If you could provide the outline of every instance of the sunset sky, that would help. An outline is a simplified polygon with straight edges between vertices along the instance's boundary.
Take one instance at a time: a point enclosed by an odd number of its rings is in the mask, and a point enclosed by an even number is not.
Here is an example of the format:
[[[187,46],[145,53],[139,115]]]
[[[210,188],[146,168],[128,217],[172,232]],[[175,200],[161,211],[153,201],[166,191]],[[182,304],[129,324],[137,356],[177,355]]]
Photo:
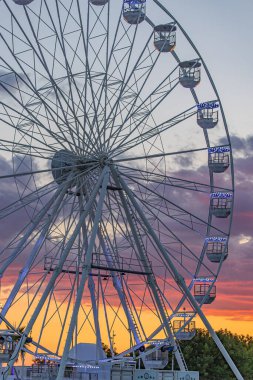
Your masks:
[[[253,247],[253,194],[252,190],[253,180],[252,173],[253,169],[253,127],[252,116],[253,82],[252,67],[253,55],[252,51],[253,33],[253,0],[161,0],[178,20],[192,39],[205,61],[211,73],[221,98],[226,115],[233,148],[235,171],[235,204],[232,233],[229,242],[229,257],[225,262],[217,282],[217,296],[215,302],[202,307],[216,330],[226,328],[238,334],[253,334],[253,267],[252,263]],[[4,223],[0,222],[1,230],[0,245],[4,244],[23,226],[24,220],[21,213],[17,212],[15,221],[9,219]],[[184,176],[187,168],[188,176],[192,174],[193,178],[206,181],[206,164],[204,170],[202,164],[197,169],[186,167],[175,167],[173,174],[177,177]],[[10,203],[15,199],[16,189],[9,179],[5,179],[0,189],[0,201],[4,203]],[[12,167],[3,154],[0,158],[0,172],[8,175],[12,171]],[[1,289],[1,295],[3,299],[10,290],[10,284],[16,273],[15,268],[8,272],[9,277],[6,283],[6,289]],[[207,198],[200,196],[197,201],[193,195],[192,208],[203,205],[209,205],[209,193]],[[147,331],[151,332],[154,327],[150,311],[146,310]],[[13,311],[12,322],[15,323],[15,314],[18,313],[18,302]],[[49,333],[53,335],[54,326],[50,326]],[[72,279],[67,283],[62,283],[70,288]],[[203,327],[201,323],[197,318],[197,327]],[[89,340],[89,336],[84,334],[83,339]],[[188,243],[194,247],[195,240]],[[43,342],[47,344],[47,335]],[[45,181],[49,179],[45,173]],[[66,325],[71,322],[67,318]],[[110,319],[114,317],[111,311]],[[106,326],[102,326],[103,333]]]

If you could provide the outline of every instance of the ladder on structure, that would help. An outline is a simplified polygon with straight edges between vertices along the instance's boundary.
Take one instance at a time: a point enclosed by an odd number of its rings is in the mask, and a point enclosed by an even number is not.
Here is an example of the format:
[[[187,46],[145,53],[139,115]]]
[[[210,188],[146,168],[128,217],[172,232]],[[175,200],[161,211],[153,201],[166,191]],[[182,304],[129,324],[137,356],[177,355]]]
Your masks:
[[[172,335],[173,335],[176,348],[181,358],[186,371],[188,371],[188,369],[187,364],[185,360],[178,340],[173,332],[173,327],[171,322],[170,317],[167,311],[167,308],[165,303],[164,298],[159,286],[158,285],[153,271],[152,266],[148,258],[146,251],[139,228],[136,218],[133,212],[130,204],[125,193],[124,192],[124,197],[128,206],[129,211],[137,234],[139,239],[139,242],[146,259],[146,263],[149,264],[148,271],[149,273],[150,271],[150,276],[152,277],[152,281],[155,286],[156,292],[158,296],[162,306],[168,322]]]

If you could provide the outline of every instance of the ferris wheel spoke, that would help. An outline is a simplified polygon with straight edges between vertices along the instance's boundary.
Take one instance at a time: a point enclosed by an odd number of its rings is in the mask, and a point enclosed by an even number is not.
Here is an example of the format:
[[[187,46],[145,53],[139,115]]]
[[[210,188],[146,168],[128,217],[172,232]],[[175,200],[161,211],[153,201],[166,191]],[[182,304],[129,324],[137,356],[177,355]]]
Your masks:
[[[54,116],[55,115],[57,119],[61,119],[60,115],[50,106],[56,104],[50,100],[51,105],[50,105],[48,101],[41,96],[24,69],[21,64],[21,61],[17,59],[17,58],[4,37],[1,36],[2,39],[18,65],[22,72],[22,76],[13,70],[9,64],[5,60],[1,59],[5,64],[8,69],[15,74],[16,78],[18,78],[21,82],[23,84],[31,91],[36,95],[37,99],[39,99],[39,103],[44,106],[46,110],[49,114],[52,120],[60,133],[61,137],[63,134],[63,138],[65,138],[63,131],[58,127],[58,123]],[[22,100],[22,104],[18,102],[27,112],[28,114],[32,116],[32,120],[36,120],[40,126],[46,130],[51,136],[53,133],[53,137],[55,137],[58,142],[57,134],[49,129],[51,128],[47,128],[33,115],[32,115],[28,107],[28,104],[25,104]],[[17,101],[17,97],[13,99]],[[66,120],[65,123],[62,118],[62,121],[64,123],[66,124]],[[18,92],[21,92],[20,88]],[[36,69],[32,68],[34,72],[34,70]],[[10,92],[8,93],[12,96]],[[39,75],[42,76],[42,74]]]
[[[64,118],[65,122],[68,127],[69,132],[76,150],[78,150],[78,148],[76,144],[76,140],[74,136],[75,135],[78,141],[79,136],[78,135],[74,129],[70,128],[67,118],[67,116],[60,98],[59,94],[60,94],[62,99],[68,110],[70,110],[71,114],[72,114],[74,119],[77,124],[81,124],[77,117],[76,118],[75,110],[70,106],[69,102],[66,97],[62,90],[57,85],[51,74],[49,69],[44,55],[42,51],[41,46],[39,42],[28,13],[27,9],[25,8],[24,10],[26,14],[27,19],[33,36],[36,42],[37,47],[39,51],[39,55],[37,52],[37,55],[39,59],[44,67],[53,86],[54,92],[58,103]],[[43,48],[47,51],[45,47]]]
[[[0,85],[13,99],[17,104],[25,109],[27,113],[31,118],[30,121],[31,119],[32,124],[36,124],[44,131],[45,131],[54,139],[59,143],[59,145],[65,148],[63,141],[66,143],[66,140],[63,139],[63,137],[52,131],[44,125],[42,123],[31,111],[31,110],[24,105],[22,103],[14,94],[7,89],[8,88],[1,83],[0,84]],[[5,108],[10,110],[24,119],[24,115],[20,113],[12,107],[4,103],[1,104],[5,107]],[[12,126],[15,128],[19,130],[24,133],[25,129],[23,132],[22,126]],[[39,142],[42,143],[42,141]]]
[[[59,208],[65,196],[66,187],[57,192],[55,196],[50,202],[46,211],[47,213],[53,204],[54,206],[51,211],[51,215],[44,225],[36,243],[35,244],[22,270],[19,275],[19,277],[14,286],[11,293],[6,302],[4,308],[3,306],[2,314],[5,315],[21,287],[37,257],[41,250],[48,235],[50,227],[54,221],[57,217],[59,212]],[[14,252],[11,257],[12,260],[16,258],[20,253],[23,248],[23,244],[28,238],[27,234],[26,234],[19,244],[17,248]],[[9,265],[8,261],[1,269],[0,272],[3,273]],[[33,227],[36,228],[37,224]],[[41,217],[46,214],[42,214]],[[29,229],[28,233],[30,233]]]
[[[10,264],[14,260],[19,256],[22,251],[24,246],[29,238],[40,224],[42,219],[46,216],[51,208],[56,201],[56,207],[54,207],[54,213],[57,210],[66,194],[66,192],[68,185],[64,184],[63,188],[59,188],[58,190],[43,209],[39,212],[26,232],[23,236],[18,245],[12,254],[8,258],[0,270],[2,276],[6,269]],[[55,215],[53,217],[51,216],[45,225],[43,229],[40,237],[38,246],[34,245],[34,253],[30,256],[28,260],[27,265],[29,267],[31,266],[45,240],[48,229]],[[25,269],[20,278],[24,279],[27,273]]]
[[[53,292],[53,290],[52,290],[49,296],[44,316],[42,323],[42,324],[38,338],[38,344],[40,344],[43,332],[45,325],[45,323],[49,310],[50,303]],[[38,348],[37,346],[35,353],[36,356],[38,353]]]
[[[179,250],[177,251],[172,248],[166,249],[171,256],[185,271],[189,276],[190,279],[192,279],[194,275],[193,273],[189,271],[187,267],[183,264],[184,259],[188,259],[193,260],[199,264],[201,259],[188,247],[186,243],[185,243],[178,237],[176,233],[172,231],[169,227],[158,214],[158,212],[166,216],[166,212],[164,212],[159,208],[153,205],[151,208],[149,202],[144,201],[139,199],[140,201],[148,212],[150,214],[160,223],[164,230],[167,230],[169,233],[166,240],[171,240],[171,238],[177,243],[179,244]],[[201,262],[201,264],[211,275],[215,277],[215,275],[211,269],[205,263]],[[160,236],[165,235],[154,226],[154,231],[156,231]],[[162,264],[166,266],[166,264],[163,260]],[[178,257],[179,254],[182,258],[178,259],[177,255]],[[187,252],[183,253],[183,248]],[[154,247],[153,243],[151,243],[153,246]],[[168,246],[170,245],[168,242]],[[154,212],[157,211],[157,213]]]
[[[181,112],[172,118],[158,125],[152,126],[148,126],[149,130],[144,132],[144,127],[136,137],[132,137],[129,141],[129,135],[125,136],[121,141],[117,147],[113,150],[113,158],[120,154],[124,153],[152,139],[160,135],[164,132],[189,119],[193,116],[196,115],[196,112],[193,107]],[[134,133],[134,130],[131,132]],[[139,125],[140,127],[140,122]],[[138,126],[137,128],[138,131]]]
[[[62,326],[59,337],[58,343],[55,351],[58,356],[60,348],[60,347],[62,343],[63,335],[69,313],[72,301],[74,297],[75,285],[77,284],[78,280],[78,275],[76,275],[74,279],[74,283],[72,284],[72,288],[69,294],[66,311],[64,317]]]
[[[9,205],[5,206],[0,209],[0,219],[6,218],[6,217],[10,216],[13,212],[18,211],[34,202],[36,202],[39,197],[41,199],[56,190],[57,188],[54,181],[51,182],[43,186],[38,190],[36,189],[34,190],[30,193],[9,204]]]
[[[93,126],[93,122],[90,122],[90,118],[89,111],[87,111],[87,104],[93,105],[93,109],[94,107],[94,96],[92,96],[92,99],[90,103],[88,93],[89,86],[93,94],[93,90],[91,80],[91,74],[89,68],[88,52],[87,47],[87,43],[86,38],[84,34],[84,26],[81,8],[80,7],[79,1],[77,0],[77,8],[79,20],[79,23],[81,27],[81,38],[84,51],[85,55],[85,79],[83,87],[81,92],[81,96],[83,96],[84,100],[83,99],[84,107],[84,114],[86,115],[84,119],[84,124],[83,128],[85,129],[87,122],[89,127],[89,133],[93,136],[95,143],[97,139]],[[88,26],[86,31],[87,37],[88,35]],[[88,3],[88,15],[89,13],[89,7],[90,5]],[[83,147],[86,140],[84,138]]]
[[[30,156],[47,159],[49,159],[49,156],[45,156],[45,154],[53,154],[57,151],[52,148],[50,149],[47,147],[43,148],[35,145],[32,146],[29,144],[22,143],[18,141],[14,143],[13,141],[4,139],[1,139],[0,144],[0,151],[4,149],[6,151],[13,152],[14,146],[16,150],[18,148],[21,150],[17,152],[21,154],[26,154]],[[32,154],[30,150],[34,150],[34,151],[37,155]],[[0,121],[2,121],[1,119],[0,117]]]
[[[48,67],[37,37],[36,33],[34,29],[27,10],[26,7],[24,10],[34,38],[36,42],[37,47],[39,51],[39,54],[35,49],[34,51],[36,55],[36,56],[43,66],[46,71],[50,81],[51,81],[57,101],[62,112],[66,125],[70,126],[69,125],[67,121],[63,106],[59,97],[58,93],[58,91],[61,96],[64,102],[71,111],[71,112],[75,119],[75,114],[73,110],[69,107],[68,106],[68,102],[65,97],[63,92],[59,87],[53,78]],[[20,24],[11,10],[6,3],[5,3],[16,23],[19,27],[26,39],[31,48],[33,49],[34,47]],[[73,139],[73,130],[69,128],[70,135],[71,135],[73,140],[73,144],[75,144],[75,139]]]
[[[59,43],[60,47],[62,51],[65,63],[67,74],[67,78],[69,89],[69,101],[68,108],[70,103],[73,110],[74,115],[78,112],[75,108],[75,104],[73,94],[73,93],[72,85],[73,81],[75,86],[75,79],[72,72],[71,67],[68,61],[66,54],[65,42],[64,35],[64,31],[61,20],[58,2],[56,1],[55,3],[57,12],[60,31],[59,35],[56,29],[55,24],[49,11],[47,3],[45,3],[46,9],[47,7],[48,14],[50,18]],[[74,122],[75,122],[75,129],[78,135],[80,134],[80,130],[79,127],[82,127],[81,122],[80,125],[77,121],[77,117]],[[71,2],[70,7],[67,11],[68,13],[67,18],[65,22],[66,24],[68,19],[72,5],[72,3]],[[80,150],[80,141],[78,138],[77,142],[77,146]],[[84,132],[83,128],[81,132]],[[79,94],[78,90],[77,93]],[[77,88],[77,86],[74,87]]]
[[[120,82],[123,86],[123,80],[125,76],[128,69],[129,61],[131,57],[132,48],[135,38],[137,26],[135,28],[135,34],[131,42],[128,33],[129,28],[125,28],[121,20],[121,15],[119,18],[117,24],[116,31],[111,49],[108,42],[109,34],[110,10],[110,2],[107,8],[107,15],[108,15],[105,26],[103,22],[100,17],[102,9],[98,18],[105,29],[105,39],[104,44],[106,43],[106,50],[104,54],[105,58],[106,65],[104,68],[102,64],[102,69],[105,73],[102,80],[101,84],[97,92],[98,96],[97,105],[97,114],[99,106],[101,109],[101,113],[103,113],[103,117],[101,121],[101,128],[98,128],[98,134],[102,134],[105,142],[105,130],[107,126],[107,109],[111,107],[112,100],[115,96],[116,92],[120,87]],[[116,91],[111,90],[110,88],[112,79],[118,73],[120,78],[119,82],[119,86]],[[120,44],[124,44],[123,43],[125,39],[128,40],[128,45],[123,47],[124,52],[120,62],[117,59],[116,54],[120,49]],[[90,37],[89,43],[95,54],[94,64],[98,59],[101,66],[101,62],[99,59],[99,49],[97,53],[96,52],[97,46],[95,47],[92,46],[92,40]],[[121,71],[122,61],[128,60],[126,63],[125,74]],[[121,38],[118,37],[120,26],[122,27],[125,32]],[[101,107],[101,101],[104,97],[104,107]],[[112,111],[109,109],[109,118],[111,118]],[[108,93],[110,92],[112,95],[109,99]],[[115,66],[113,69],[113,61]]]
[[[118,101],[112,109],[115,115],[113,119],[113,125],[117,114],[117,110],[118,109],[114,110],[115,106],[118,106],[121,98],[125,96],[124,92],[127,88],[128,84],[130,85],[131,80],[133,77],[133,83],[131,83],[131,87],[135,87],[137,91],[135,96],[130,96],[130,101],[128,104],[131,107],[128,111],[126,121],[130,114],[131,116],[132,111],[136,105],[138,99],[141,95],[141,93],[145,86],[159,58],[159,53],[155,60],[152,59],[152,53],[150,53],[149,44],[153,34],[151,34],[147,41],[132,70],[126,81],[122,83],[121,90],[118,96]],[[113,134],[111,129],[110,136],[107,141],[109,142],[115,134],[118,135],[118,128]],[[144,58],[143,56],[147,49],[150,54]],[[140,75],[138,75],[139,70],[140,72],[145,71]],[[127,105],[123,109],[123,110],[127,108]],[[138,106],[138,110],[139,108],[142,106]]]
[[[145,301],[145,297],[146,293],[145,292],[142,298],[141,298],[131,285],[128,285],[129,289],[140,302],[141,300],[141,305],[142,305],[141,307],[145,306],[156,318],[158,318],[158,314],[157,311],[156,311],[146,302]],[[147,340],[147,337],[144,339]],[[140,315],[139,316],[140,318]]]
[[[40,170],[34,170],[27,172],[16,172],[11,174],[0,176],[0,179],[4,179],[17,177],[28,176],[32,176],[36,174],[46,173],[50,172],[51,174],[54,170],[58,170],[66,168],[66,166],[61,166],[63,167],[57,167],[57,169],[52,169],[52,168]],[[76,165],[68,166],[69,169],[71,169],[85,166],[85,164],[83,164]],[[88,168],[88,165],[87,166]]]
[[[133,333],[135,341],[138,343],[140,342],[140,336],[134,317],[130,308],[130,306],[123,288],[121,282],[118,277],[112,269],[116,263],[116,267],[119,266],[117,258],[117,253],[115,250],[107,231],[106,226],[102,220],[102,229],[99,235],[100,243],[102,247],[105,258],[110,274],[112,278],[114,288],[116,289],[118,295],[124,312],[130,328]]]
[[[126,127],[122,127],[122,133],[128,125],[129,132],[127,136],[122,138],[119,143],[120,130],[118,130],[112,135],[113,139],[110,147],[114,146],[117,140],[116,148],[113,151],[117,150],[134,132],[138,131],[138,128],[144,123],[145,123],[150,116],[162,103],[173,91],[177,87],[179,83],[179,78],[173,79],[171,78],[178,68],[179,67],[177,66],[161,81],[159,83],[149,94],[138,106],[135,110],[130,109],[122,124]],[[135,123],[133,128],[129,128],[129,123],[131,119],[136,119]]]
[[[59,8],[58,2],[56,2],[56,6],[57,10],[59,23],[60,27],[60,37],[58,33],[47,3],[45,1],[45,5],[47,9],[48,14],[50,18],[56,35],[61,47],[64,57],[66,65],[67,70],[69,75],[67,77],[70,91],[72,106],[73,109],[79,110],[81,104],[81,110],[83,111],[85,108],[82,98],[82,95],[79,90],[75,79],[75,75],[73,75],[72,69],[74,62],[75,58],[78,57],[79,62],[83,62],[77,53],[81,38],[81,32],[75,49],[73,49],[70,43],[65,39],[64,34],[64,30],[68,21],[66,19],[65,24],[66,25],[62,26]],[[75,124],[77,132],[77,135],[79,135],[81,130],[84,136],[94,149],[94,143],[89,134],[85,130],[81,123],[77,124],[77,121]],[[71,63],[69,63],[67,57],[65,43],[69,49],[71,49],[74,54],[73,58]],[[74,86],[74,89],[78,95],[78,104],[74,99],[73,92],[71,82]],[[68,11],[61,2],[62,6],[66,9],[68,13],[69,18],[71,13],[70,11],[73,4],[72,2],[69,10]],[[89,119],[86,114],[85,116],[90,126],[90,130],[92,131],[91,125]],[[80,142],[80,138],[78,142],[79,145],[79,149],[81,149]],[[80,126],[82,129],[79,130]]]
[[[132,38],[129,36],[128,32],[124,27],[121,21],[122,26],[126,31],[124,37],[128,40],[127,44],[124,48],[124,53],[119,62],[116,53],[120,48],[119,45],[120,41],[115,45],[115,49],[111,51],[111,56],[115,62],[115,69],[110,74],[111,78],[117,70],[120,75],[120,83],[117,89],[118,99],[111,108],[109,115],[109,119],[105,117],[104,129],[106,127],[110,117],[114,112],[114,115],[110,121],[111,124],[114,125],[115,119],[118,113],[120,102],[121,97],[126,86],[126,79],[129,69],[133,51],[136,39],[138,24],[135,27],[134,32]],[[125,60],[126,60],[123,72],[121,72],[121,68]],[[108,88],[108,83],[106,83],[106,84]]]
[[[22,150],[21,150],[10,148],[7,146],[1,146],[1,141],[0,144],[0,151],[3,152],[19,154],[24,154],[24,147],[22,147]],[[50,158],[50,156],[43,156],[39,153],[37,154],[33,154],[29,152],[29,155],[28,153],[26,154],[30,156],[29,157],[37,158],[42,159],[49,160]]]
[[[190,229],[195,230],[194,228],[194,224],[206,227],[208,224],[207,222],[190,212],[186,210],[182,207],[176,204],[170,200],[166,197],[156,192],[150,188],[149,188],[144,184],[135,180],[132,177],[132,182],[143,188],[149,192],[151,194],[163,201],[167,211],[167,216],[175,220],[179,223],[185,226]],[[216,231],[222,234],[222,235],[226,234],[221,230],[219,228],[212,225],[211,227]],[[189,224],[185,223],[184,224],[184,219],[181,219],[185,217],[189,218]],[[135,194],[136,198],[143,202],[143,200]],[[170,210],[175,211],[175,215],[171,214]],[[170,205],[171,209],[167,207]],[[196,232],[200,232],[197,229]],[[180,219],[178,216],[180,216],[181,215]]]
[[[120,100],[122,103],[124,98],[124,104],[123,110],[127,109],[131,102],[133,102],[133,98],[132,94],[128,95],[128,86],[130,81],[135,75],[135,71],[140,70],[140,71],[146,69],[146,71],[149,71],[148,73],[142,74],[141,78],[135,79],[135,86],[139,82],[142,77],[146,75],[146,79],[145,84],[147,79],[151,72],[154,66],[152,61],[152,65],[149,64],[148,69],[150,70],[147,70],[147,62],[146,64],[147,57],[143,59],[144,54],[153,35],[151,34],[144,46],[144,47],[137,59],[135,64],[131,72],[126,80],[122,82],[121,86],[115,90],[115,92],[109,101],[110,105],[114,97],[118,91],[118,101],[114,101],[114,103],[111,107],[107,120],[105,117],[105,125],[111,125],[112,127],[110,131],[109,136],[105,141],[107,144],[107,148],[113,133],[114,125],[116,117],[121,111],[118,111]],[[111,49],[109,64],[110,64],[114,49],[119,49],[118,44],[114,46],[115,41],[117,34],[120,21],[120,17],[117,27],[117,30],[115,34],[115,37],[113,45],[114,48]],[[117,67],[110,73],[111,78],[116,72]],[[134,101],[137,102],[138,93],[134,97]],[[129,102],[126,100],[129,99]]]
[[[96,92],[94,88],[92,77],[92,71],[90,66],[91,64],[88,56],[90,49],[90,40],[91,36],[90,23],[90,10],[91,6],[90,2],[88,3],[87,18],[86,37],[84,34],[84,27],[82,13],[80,7],[79,1],[77,1],[79,20],[81,26],[81,30],[83,46],[85,54],[85,59],[86,75],[84,88],[85,90],[84,99],[85,97],[85,112],[87,115],[87,119],[91,118],[93,120],[90,124],[90,133],[94,134],[96,143],[102,150],[102,142],[101,137],[99,133],[95,133],[95,130],[99,128],[99,118],[97,110],[96,101]],[[86,107],[88,96],[89,90],[91,97],[91,110],[94,115],[89,115],[90,111]],[[95,127],[96,124],[96,129]]]
[[[193,273],[189,272],[188,268],[184,266],[182,258],[184,257],[192,259],[192,257],[185,254],[186,253],[180,252],[180,249],[182,251],[182,247],[185,248],[188,253],[198,260],[197,256],[179,239],[159,217],[155,211],[158,209],[155,207],[152,208],[148,207],[149,201],[145,202],[143,201],[142,203],[145,208],[146,211],[147,209],[149,213],[148,215],[154,216],[154,220],[159,222],[163,227],[163,228],[169,232],[169,234],[166,238],[170,241],[173,240],[173,243],[177,242],[180,246],[179,252],[175,251],[175,255],[171,254],[174,259],[190,276],[190,278],[192,278],[192,274]],[[160,232],[162,231],[160,230],[159,230],[154,226],[153,225],[154,231],[155,231],[159,234],[160,238],[165,234]],[[157,256],[156,258],[154,254],[149,253],[150,258],[154,258],[157,262]],[[162,265],[166,267],[166,263],[162,259],[160,256],[161,261],[160,262]],[[152,240],[148,239],[151,245],[155,249],[154,242],[153,244]],[[180,253],[181,259],[176,258]],[[141,223],[138,219],[138,222],[141,226]],[[145,232],[145,227],[144,230]]]
[[[114,159],[113,161],[114,163],[123,162],[133,161],[146,160],[151,160],[155,158],[163,158],[169,156],[184,154],[201,152],[208,151],[208,147],[204,147],[206,148],[199,148],[184,150],[177,151],[173,152],[163,153],[162,152],[155,154],[149,154],[141,156],[132,156],[126,157],[122,156],[122,158]]]
[[[43,287],[44,283],[46,283],[46,280],[47,274],[44,274],[41,280],[38,285],[37,289],[34,292],[32,298],[29,303],[29,305],[22,316],[21,317],[19,322],[18,329],[22,326],[27,315],[30,310],[30,309],[35,302],[40,291]]]
[[[110,24],[110,14],[111,4],[109,1],[108,7],[107,28],[107,32],[106,39],[107,37],[106,46],[106,66],[104,80],[103,78],[100,93],[99,104],[101,100],[104,92],[104,121],[102,118],[102,122],[103,128],[102,126],[103,139],[104,149],[107,148],[105,143],[106,141],[106,130],[108,121],[111,117],[112,113],[112,105],[111,107],[112,98],[109,97],[109,79],[113,77],[116,72],[117,68],[116,66],[112,71],[109,72],[113,59],[115,59],[114,54],[115,49],[117,48],[120,41],[116,41],[121,23],[121,17],[119,17],[117,23],[115,31],[111,48],[110,48],[109,44],[110,30],[109,26]],[[108,108],[110,109],[108,113]]]
[[[118,164],[117,167],[122,169],[120,172],[130,179],[133,178],[137,181],[143,181],[149,184],[159,185],[157,188],[161,186],[169,186],[179,188],[184,190],[191,191],[206,193],[210,194],[211,191],[223,191],[227,192],[232,190],[231,189],[213,185],[203,183],[192,180],[187,180],[183,178],[167,176],[156,172],[155,169],[151,172],[143,169],[136,169]]]

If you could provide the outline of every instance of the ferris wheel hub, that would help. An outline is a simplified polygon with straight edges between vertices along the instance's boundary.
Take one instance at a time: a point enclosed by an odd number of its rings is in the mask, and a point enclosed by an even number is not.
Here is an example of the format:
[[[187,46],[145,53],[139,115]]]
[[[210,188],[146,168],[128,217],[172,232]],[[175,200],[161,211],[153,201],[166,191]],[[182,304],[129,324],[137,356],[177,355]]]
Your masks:
[[[84,173],[91,169],[91,168],[97,160],[84,156],[80,156],[75,153],[63,149],[57,152],[56,152],[52,159],[51,166],[53,176],[56,183],[60,185],[68,179],[69,179],[70,174],[78,171],[79,173],[82,172]]]

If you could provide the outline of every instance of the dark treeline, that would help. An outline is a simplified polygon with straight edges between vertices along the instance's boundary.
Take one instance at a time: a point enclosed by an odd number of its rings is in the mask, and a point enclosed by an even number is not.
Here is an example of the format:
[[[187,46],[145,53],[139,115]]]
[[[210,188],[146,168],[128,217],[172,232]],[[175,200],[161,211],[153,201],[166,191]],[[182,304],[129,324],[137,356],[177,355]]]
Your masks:
[[[211,338],[206,330],[198,329],[196,335],[193,340],[181,342],[180,344],[189,370],[196,370],[200,372],[200,380],[235,380],[235,378],[213,340]],[[233,334],[227,330],[221,330],[217,332],[220,339],[224,345],[243,376],[245,380],[253,380],[253,337],[248,335],[247,336],[241,335]]]

